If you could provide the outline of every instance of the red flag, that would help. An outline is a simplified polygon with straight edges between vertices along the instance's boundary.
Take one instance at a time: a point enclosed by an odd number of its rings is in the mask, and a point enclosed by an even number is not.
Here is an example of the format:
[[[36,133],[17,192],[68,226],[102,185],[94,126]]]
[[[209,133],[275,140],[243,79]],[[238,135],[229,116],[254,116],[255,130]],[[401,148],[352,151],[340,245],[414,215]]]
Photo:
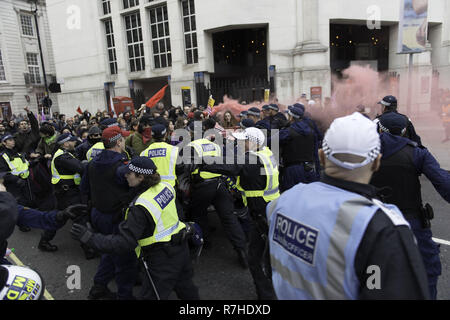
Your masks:
[[[164,96],[165,95],[165,91],[168,85],[166,85],[160,90],[152,97],[146,102],[146,106],[149,108],[151,108],[155,106]]]
[[[81,109],[80,106],[79,106],[76,111],[80,114],[84,114],[83,113]]]

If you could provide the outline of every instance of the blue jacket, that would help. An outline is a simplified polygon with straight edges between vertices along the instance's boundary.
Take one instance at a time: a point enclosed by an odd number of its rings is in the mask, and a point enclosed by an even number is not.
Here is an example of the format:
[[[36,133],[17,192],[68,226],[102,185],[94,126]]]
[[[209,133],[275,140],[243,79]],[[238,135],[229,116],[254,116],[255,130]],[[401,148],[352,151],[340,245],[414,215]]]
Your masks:
[[[440,164],[426,148],[422,146],[417,146],[414,150],[413,161],[419,175],[424,174],[431,182],[438,193],[448,202],[450,202],[450,173],[440,167]],[[381,143],[381,153],[383,158],[387,158],[400,150],[412,140],[399,136],[393,135],[389,133],[383,133],[380,135]]]

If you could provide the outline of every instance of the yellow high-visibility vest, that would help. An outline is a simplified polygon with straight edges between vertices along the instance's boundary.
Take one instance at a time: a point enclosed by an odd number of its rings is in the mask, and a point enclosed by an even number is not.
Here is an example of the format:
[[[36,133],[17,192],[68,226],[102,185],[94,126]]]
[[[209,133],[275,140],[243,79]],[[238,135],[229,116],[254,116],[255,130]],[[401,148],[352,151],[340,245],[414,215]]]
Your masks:
[[[89,162],[94,158],[101,152],[105,149],[103,142],[98,142],[95,144],[87,151],[86,156],[87,161]]]
[[[79,185],[81,182],[81,177],[79,173],[78,173],[71,175],[60,175],[57,170],[55,164],[55,159],[65,153],[62,149],[58,149],[54,155],[51,162],[51,169],[52,177],[51,182],[52,184],[56,184],[62,180],[74,180],[75,185]],[[74,158],[75,158],[72,154],[68,153]]]
[[[279,173],[278,166],[272,152],[268,147],[264,147],[264,149],[256,152],[249,152],[255,155],[260,159],[264,166],[265,172],[267,179],[266,186],[264,190],[245,190],[241,187],[240,182],[240,177],[238,177],[237,182],[237,188],[241,191],[243,199],[245,205],[247,205],[247,198],[252,197],[263,197],[266,202],[272,201],[276,199],[280,196],[279,189]]]
[[[176,194],[174,188],[169,183],[161,182],[159,184],[150,188],[139,196],[134,203],[134,206],[141,206],[151,215],[155,224],[155,229],[152,236],[138,240],[138,246],[134,249],[138,258],[140,257],[142,247],[150,246],[156,243],[165,242],[170,242],[172,235],[176,234],[185,228],[185,224],[179,220],[175,202]],[[129,208],[126,212],[125,219],[128,219]]]
[[[157,168],[157,172],[161,175],[161,180],[166,182],[174,187],[176,180],[176,166],[178,155],[178,148],[167,143],[163,142],[156,142],[151,144],[148,148],[141,152],[140,156],[143,156],[151,158]]]
[[[207,139],[198,139],[188,144],[188,146],[192,146],[196,151],[199,157],[204,158],[202,157],[208,156],[219,157],[222,155],[221,148],[216,144]],[[210,179],[222,176],[221,174],[217,174],[204,171],[200,171],[200,174],[198,169],[197,169],[191,173],[193,174],[197,174],[199,173],[201,178],[207,180],[205,179]]]
[[[7,153],[3,153],[2,156],[3,158],[6,162],[11,171],[11,174],[18,176],[23,179],[26,179],[29,175],[29,163],[27,160],[23,161],[21,157],[17,157],[12,160],[9,157]]]

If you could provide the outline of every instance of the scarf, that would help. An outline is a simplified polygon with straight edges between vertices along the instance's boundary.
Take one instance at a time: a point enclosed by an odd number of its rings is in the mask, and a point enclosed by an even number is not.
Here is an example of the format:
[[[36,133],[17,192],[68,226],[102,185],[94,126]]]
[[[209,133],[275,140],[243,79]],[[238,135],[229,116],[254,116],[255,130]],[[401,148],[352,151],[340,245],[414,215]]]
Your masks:
[[[49,145],[56,141],[57,136],[56,132],[52,137],[46,137],[44,138],[44,142],[48,145]]]
[[[150,141],[152,137],[152,133],[151,128],[146,128],[142,133],[142,137],[144,145],[149,141]]]

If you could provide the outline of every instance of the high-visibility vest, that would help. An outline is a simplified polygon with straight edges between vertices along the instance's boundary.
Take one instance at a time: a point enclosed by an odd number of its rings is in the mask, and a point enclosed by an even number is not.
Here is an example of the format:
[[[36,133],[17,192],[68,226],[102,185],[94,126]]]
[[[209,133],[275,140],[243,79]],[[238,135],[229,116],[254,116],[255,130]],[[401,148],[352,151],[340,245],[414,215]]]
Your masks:
[[[87,161],[89,162],[93,159],[100,153],[105,149],[103,142],[98,142],[95,144],[87,151],[86,156]]]
[[[374,215],[379,209],[387,215],[395,225],[409,225],[398,208],[393,205],[384,204],[375,199],[370,200],[358,194],[348,191],[320,182],[314,182],[309,184],[298,184],[285,192],[276,200],[269,203],[266,209],[266,214],[269,225],[268,240],[272,271],[272,279],[274,290],[279,300],[303,300],[307,299],[330,300],[358,299],[361,286],[356,273],[354,263],[356,254],[368,226]]]
[[[51,162],[51,169],[52,177],[51,182],[52,184],[56,184],[62,180],[73,180],[75,184],[75,185],[79,185],[81,182],[81,177],[79,173],[74,174],[70,175],[60,175],[57,170],[55,165],[55,161],[57,157],[58,157],[65,153],[62,149],[58,149],[54,155]],[[75,158],[70,152],[69,154],[74,158]]]
[[[134,249],[138,258],[139,258],[143,247],[151,246],[156,243],[169,242],[172,236],[176,234],[185,228],[185,224],[179,220],[175,200],[176,194],[174,188],[169,183],[161,182],[159,184],[150,188],[139,196],[131,206],[142,206],[151,216],[155,224],[155,229],[152,236],[138,240],[138,246]],[[128,208],[125,215],[125,219],[127,219],[129,210]]]
[[[151,158],[157,168],[157,170],[161,177],[161,180],[167,182],[173,186],[175,186],[176,178],[176,164],[178,156],[178,148],[164,142],[156,142],[151,144],[148,148],[141,152],[140,156],[145,156]]]
[[[18,176],[23,179],[26,179],[29,175],[29,163],[27,160],[23,161],[21,157],[17,157],[12,160],[11,161],[7,153],[3,153],[2,156],[3,158],[6,162],[11,171],[11,174]]]
[[[252,197],[263,197],[266,202],[269,202],[276,199],[280,196],[279,189],[279,173],[278,166],[272,152],[268,147],[264,147],[264,149],[256,152],[251,151],[250,153],[257,156],[264,165],[265,173],[267,180],[266,185],[264,190],[244,190],[240,184],[240,177],[238,177],[237,182],[237,188],[241,191],[243,198],[244,204],[247,205],[247,198]]]
[[[208,156],[215,157],[219,157],[222,155],[221,148],[216,144],[207,139],[199,139],[187,144],[193,148],[197,151],[198,156],[202,158]],[[199,174],[202,179],[210,179],[222,176],[221,174],[217,174],[204,171],[200,171],[197,169],[191,173],[194,174]]]

